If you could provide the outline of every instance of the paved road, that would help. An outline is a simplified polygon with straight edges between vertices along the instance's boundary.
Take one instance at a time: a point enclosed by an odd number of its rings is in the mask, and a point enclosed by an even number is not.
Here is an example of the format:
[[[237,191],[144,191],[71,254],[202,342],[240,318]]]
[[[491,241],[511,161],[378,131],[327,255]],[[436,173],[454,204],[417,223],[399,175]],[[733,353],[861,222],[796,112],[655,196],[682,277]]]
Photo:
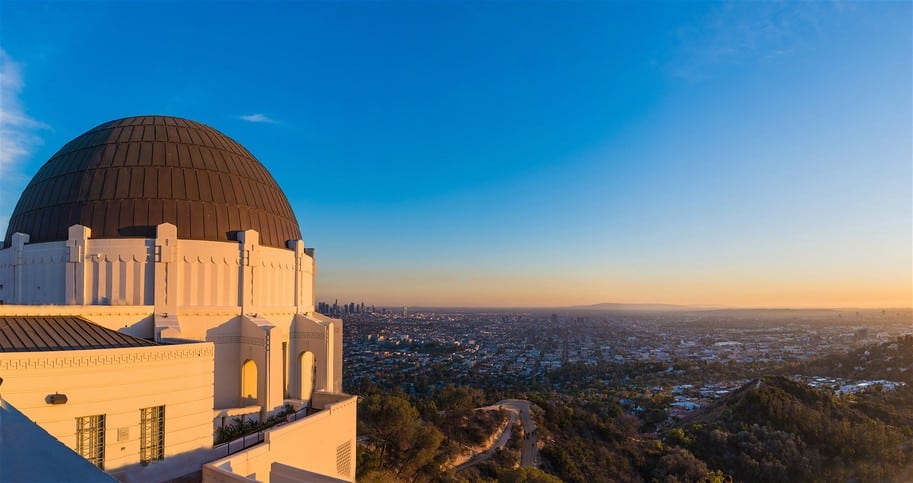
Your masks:
[[[530,408],[530,402],[526,400],[508,399],[487,407],[477,408],[481,410],[493,410],[504,409],[510,413],[510,418],[507,425],[498,437],[493,445],[486,452],[478,454],[465,463],[457,467],[455,471],[460,471],[466,468],[480,464],[493,456],[497,449],[503,447],[510,439],[514,423],[519,415],[525,435],[521,450],[520,462],[521,466],[538,466],[539,460],[537,441],[538,437],[535,422],[531,419]]]
[[[512,427],[518,416],[516,412],[511,411],[508,422],[506,426],[491,447],[487,451],[475,455],[468,461],[457,467],[454,471],[458,472],[469,467],[475,466],[487,460],[493,456],[498,449],[504,447],[509,440],[512,433]],[[498,409],[497,406],[490,407],[479,408],[479,410],[487,410]]]
[[[531,416],[530,409],[531,403],[526,400],[509,399],[497,403],[506,408],[514,409],[519,412],[525,435],[521,451],[520,462],[521,466],[538,466],[539,462],[538,445],[537,447],[538,438],[537,427]]]

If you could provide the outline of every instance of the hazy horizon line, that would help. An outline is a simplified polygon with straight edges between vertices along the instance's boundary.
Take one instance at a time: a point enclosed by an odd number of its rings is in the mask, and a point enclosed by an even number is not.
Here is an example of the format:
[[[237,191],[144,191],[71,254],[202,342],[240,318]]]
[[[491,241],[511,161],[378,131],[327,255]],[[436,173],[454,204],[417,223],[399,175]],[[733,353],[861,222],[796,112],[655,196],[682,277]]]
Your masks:
[[[689,304],[655,303],[601,302],[593,304],[573,305],[543,305],[539,306],[509,305],[498,306],[490,305],[441,305],[417,304],[413,305],[405,304],[370,304],[375,307],[388,308],[396,308],[403,307],[419,309],[469,309],[478,310],[482,309],[505,310],[597,310],[601,308],[627,308],[631,310],[647,310],[651,307],[660,308],[671,311],[680,310],[831,310],[838,311],[861,310],[913,310],[913,305],[907,306],[783,306],[778,305],[770,306],[743,306],[716,304]],[[317,302],[326,302],[326,300],[321,300]],[[642,309],[634,309],[639,306]]]

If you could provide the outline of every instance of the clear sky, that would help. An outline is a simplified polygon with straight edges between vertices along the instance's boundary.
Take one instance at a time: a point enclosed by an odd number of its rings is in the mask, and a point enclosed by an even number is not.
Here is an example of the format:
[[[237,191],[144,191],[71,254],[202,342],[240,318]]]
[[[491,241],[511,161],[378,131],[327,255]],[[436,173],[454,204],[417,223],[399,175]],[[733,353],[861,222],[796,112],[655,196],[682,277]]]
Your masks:
[[[245,145],[273,173],[295,210],[306,245],[317,248],[319,299],[395,305],[555,306],[605,302],[715,304],[731,306],[910,306],[913,302],[913,8],[911,2],[760,3],[519,3],[409,2],[393,3],[51,2],[0,2],[2,161],[0,165],[0,230],[29,178],[65,142],[103,121],[138,114],[176,115],[207,123]]]

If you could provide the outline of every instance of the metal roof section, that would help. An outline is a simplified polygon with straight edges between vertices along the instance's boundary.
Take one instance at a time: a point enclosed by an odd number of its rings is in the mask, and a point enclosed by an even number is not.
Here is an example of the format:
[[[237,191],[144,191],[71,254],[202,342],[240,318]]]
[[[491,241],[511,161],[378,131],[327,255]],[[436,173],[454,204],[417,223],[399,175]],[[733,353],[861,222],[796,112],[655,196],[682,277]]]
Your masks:
[[[178,238],[214,241],[234,241],[233,232],[251,229],[259,231],[261,245],[287,249],[287,241],[301,239],[299,226],[286,197],[266,168],[240,144],[209,126],[190,120],[161,116],[139,116],[112,121],[99,125],[66,144],[42,166],[23,192],[11,216],[5,238],[5,246],[10,246],[12,233],[29,233],[31,243],[67,240],[67,227],[78,224],[92,228],[92,238],[155,237],[155,227],[163,222],[178,226]]]
[[[159,344],[102,327],[77,316],[0,316],[0,352],[25,352],[102,349],[155,346]]]

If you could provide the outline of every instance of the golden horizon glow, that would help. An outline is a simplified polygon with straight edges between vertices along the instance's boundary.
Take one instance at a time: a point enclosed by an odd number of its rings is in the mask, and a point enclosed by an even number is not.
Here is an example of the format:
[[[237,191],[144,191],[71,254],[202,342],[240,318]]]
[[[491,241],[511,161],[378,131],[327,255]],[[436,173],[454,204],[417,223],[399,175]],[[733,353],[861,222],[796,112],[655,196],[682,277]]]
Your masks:
[[[583,306],[604,303],[643,304],[660,304],[740,308],[913,308],[913,282],[907,280],[869,281],[863,284],[849,280],[834,279],[770,280],[741,280],[718,277],[698,280],[645,277],[627,280],[606,280],[574,279],[557,275],[542,275],[519,278],[496,274],[443,277],[432,273],[392,271],[388,274],[377,273],[371,274],[360,273],[358,277],[340,275],[338,279],[324,273],[318,287],[317,300],[363,301],[370,304],[392,306],[406,305],[446,307],[552,307]]]

